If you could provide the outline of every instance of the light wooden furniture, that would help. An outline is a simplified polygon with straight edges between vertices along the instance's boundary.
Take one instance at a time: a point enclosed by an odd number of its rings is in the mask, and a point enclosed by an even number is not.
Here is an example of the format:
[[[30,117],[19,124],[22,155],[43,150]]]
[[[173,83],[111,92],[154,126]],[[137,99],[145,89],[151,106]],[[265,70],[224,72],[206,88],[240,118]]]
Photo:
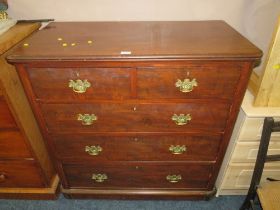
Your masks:
[[[215,193],[215,182],[237,115],[254,63],[261,58],[261,51],[223,21],[201,21],[197,22],[102,22],[72,23],[52,23],[19,46],[8,58],[16,67],[53,157],[63,185],[63,193],[70,198],[170,198],[174,199],[191,198],[208,198]]]
[[[280,107],[280,60],[279,56],[280,52],[280,17],[278,23],[276,26],[274,34],[271,42],[270,49],[268,56],[266,60],[265,67],[260,76],[253,72],[250,80],[249,87],[255,97],[254,106],[259,107],[259,106],[272,107]]]
[[[269,116],[275,117],[276,121],[280,119],[280,108],[276,107],[253,107],[254,96],[248,91],[247,91],[243,101],[237,122],[225,157],[219,177],[217,181],[218,195],[246,194],[250,185],[250,181],[252,176],[262,130],[264,117]],[[274,163],[267,163],[263,173],[265,178],[271,176],[280,179],[280,165],[279,161]],[[268,154],[279,154],[280,150],[280,135],[276,133],[273,133]],[[265,181],[263,177],[261,183]]]
[[[258,195],[261,202],[261,204],[263,208],[263,210],[278,210],[280,207],[280,182],[271,182],[265,184],[259,188],[258,189]]]
[[[265,117],[263,123],[263,127],[259,146],[256,160],[255,162],[253,174],[250,182],[250,186],[246,197],[243,203],[240,208],[240,210],[244,210],[255,209],[255,201],[258,199],[260,203],[263,210],[276,210],[280,209],[280,195],[279,197],[280,189],[280,180],[277,180],[275,176],[270,176],[265,178],[267,179],[265,183],[260,184],[261,179],[263,176],[263,170],[266,163],[271,162],[280,162],[280,151],[276,154],[268,154],[268,149],[271,148],[270,142],[272,133],[280,133],[280,121],[275,121],[275,119],[271,117]]]
[[[6,62],[7,51],[17,43],[28,36],[39,28],[40,24],[18,24],[2,35],[0,37],[0,51],[1,55],[0,60],[0,198],[12,198],[45,199],[53,199],[57,197],[57,190],[59,179],[55,172],[50,160],[37,124],[26,97],[20,81],[14,67]]]

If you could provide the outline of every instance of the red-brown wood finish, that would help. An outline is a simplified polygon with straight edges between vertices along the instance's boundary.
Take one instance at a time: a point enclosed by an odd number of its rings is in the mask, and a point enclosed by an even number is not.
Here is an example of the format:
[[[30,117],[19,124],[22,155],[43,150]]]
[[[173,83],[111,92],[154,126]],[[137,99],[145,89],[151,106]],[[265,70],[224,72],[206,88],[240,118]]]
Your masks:
[[[3,128],[12,128],[16,129],[17,127],[16,123],[15,122],[14,118],[13,118],[11,113],[6,102],[3,97],[0,97],[0,129]]]
[[[29,47],[20,46],[8,57],[9,61],[15,64],[40,126],[62,181],[64,194],[70,198],[179,198],[204,198],[213,194],[215,181],[226,150],[253,65],[261,56],[260,50],[222,21],[203,21],[183,22],[123,22],[81,23],[52,23],[29,39]],[[67,86],[70,79],[87,79],[93,85],[84,93],[75,93]],[[195,79],[198,85],[190,92],[182,93],[175,85],[178,79]],[[188,124],[179,126],[171,119],[173,114],[190,114],[192,118]],[[84,125],[76,119],[78,114],[95,114],[98,119],[91,125]],[[186,146],[186,151],[182,154],[171,154],[169,148],[172,144]],[[91,179],[93,173],[106,173],[109,179],[97,184]],[[179,173],[183,178],[179,183],[170,183],[166,181],[166,175]],[[85,150],[85,146],[100,146],[103,150],[97,155],[89,155]],[[131,55],[122,55],[120,51],[130,51]],[[67,43],[66,48],[61,45]],[[63,41],[57,39],[62,37]],[[76,43],[75,47],[70,45]]]
[[[133,132],[139,131],[144,132],[172,132],[208,131],[223,132],[226,123],[229,106],[228,104],[220,103],[202,103],[190,101],[189,103],[181,103],[151,104],[123,103],[119,104],[113,103],[75,104],[74,105],[54,104],[42,104],[41,106],[43,115],[45,116],[46,126],[49,132],[70,132],[74,130],[77,132]],[[174,114],[178,115],[183,114],[185,115],[190,114],[192,119],[186,125],[178,125],[171,119]],[[92,123],[92,125],[83,125],[82,121],[77,120],[79,114],[93,114],[97,116],[97,120]]]
[[[129,69],[123,68],[75,68],[63,68],[59,69],[55,68],[32,68],[28,70],[30,78],[36,97],[42,100],[47,101],[59,101],[68,102],[72,103],[76,101],[79,102],[84,100],[99,99],[125,99],[130,98],[130,74]],[[76,79],[86,80],[92,85],[83,94],[74,92],[72,88],[68,87],[69,80],[78,80]]]
[[[204,62],[199,61],[195,62],[186,62],[185,66],[175,68],[171,66],[170,68],[139,68],[137,74],[138,97],[142,99],[155,99],[153,98],[162,99],[186,99],[195,98],[200,99],[205,98],[224,99],[231,100],[235,90],[240,74],[240,68],[236,62]],[[183,81],[184,79],[188,79],[192,80],[196,78],[197,84],[193,91],[185,93],[180,91],[174,84],[179,80]],[[205,71],[207,71],[207,76],[205,76]]]
[[[110,165],[102,164],[94,165],[90,164],[86,165],[64,165],[63,168],[65,173],[68,178],[69,186],[72,188],[102,188],[106,187],[113,188],[152,188],[175,188],[198,189],[207,189],[207,187],[212,168],[212,164],[184,163],[180,163],[174,162],[170,164],[169,162],[155,164],[138,162],[118,162]],[[92,179],[92,174],[104,174],[108,177],[104,181],[99,183]],[[170,182],[165,178],[169,175],[181,175],[181,180],[175,183]]]
[[[20,160],[14,160],[16,161],[11,161],[7,162],[3,161],[0,161],[0,187],[9,187],[9,188],[13,187],[17,188],[24,187],[34,188],[39,187],[44,187],[45,183],[40,175],[40,172],[34,161],[26,160],[28,161]]]
[[[90,161],[100,161],[104,162],[109,161],[127,161],[131,160],[138,161],[159,161],[163,160],[178,161],[215,161],[218,154],[219,144],[221,139],[221,135],[211,136],[192,135],[194,136],[178,135],[174,136],[173,134],[159,135],[143,135],[135,133],[127,136],[107,136],[87,134],[80,135],[76,134],[71,135],[67,134],[56,135],[52,137],[55,146],[56,156],[65,162],[69,161],[82,162],[85,160]],[[88,146],[100,146],[103,150],[97,155],[91,155],[84,150]],[[169,147],[174,146],[185,146],[186,150],[181,154],[173,154]]]
[[[32,158],[32,155],[29,150],[22,135],[19,131],[4,131],[0,133],[0,158],[3,159],[8,158],[6,159],[15,158]]]

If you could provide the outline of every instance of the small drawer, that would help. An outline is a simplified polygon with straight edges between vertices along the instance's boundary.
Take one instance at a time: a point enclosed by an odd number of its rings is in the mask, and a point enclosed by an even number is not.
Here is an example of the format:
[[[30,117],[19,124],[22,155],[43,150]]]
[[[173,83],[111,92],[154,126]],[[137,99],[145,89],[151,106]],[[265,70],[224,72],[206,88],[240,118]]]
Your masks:
[[[91,134],[85,134],[81,135],[75,134],[66,134],[62,135],[56,135],[52,137],[57,155],[57,156],[65,160],[80,161],[106,161],[110,160],[127,161],[155,161],[170,160],[174,161],[178,160],[183,161],[215,161],[217,156],[221,136],[194,136],[178,135],[169,136],[149,135],[149,136],[137,134],[129,136],[95,136]]]
[[[115,162],[111,164],[87,165],[71,165],[69,164],[62,166],[70,188],[101,188],[105,187],[116,188],[176,188],[201,189],[206,189],[208,184],[209,178],[212,172],[212,165],[208,164],[188,163],[190,164],[178,163],[159,163],[123,162]]]
[[[239,137],[239,141],[253,141],[260,140],[262,132],[264,117],[252,117],[248,118],[245,118],[244,122],[240,131]],[[276,132],[271,134],[271,140],[275,140],[280,141],[280,133],[278,132]],[[279,121],[280,120],[279,116],[278,118],[275,118],[275,121]]]
[[[21,133],[17,131],[0,131],[0,158],[28,158],[32,157],[32,156],[29,150]]]
[[[233,153],[231,160],[231,162],[235,163],[236,162],[255,162],[259,148],[259,141],[255,142],[237,142],[236,146]],[[271,155],[273,155],[280,154],[280,142],[278,141],[270,141],[269,146],[268,154]]]
[[[5,100],[4,101],[4,97],[0,97],[0,128],[16,128],[17,126],[15,121],[13,117]]]
[[[251,180],[254,169],[254,164],[252,163],[246,163],[240,164],[242,163],[238,164],[230,164],[226,174],[222,185],[222,189],[248,189],[250,185]],[[274,163],[267,163],[265,166],[262,177],[261,182],[265,182],[267,178],[271,178],[275,179],[280,180],[280,165],[279,161]]]
[[[139,68],[137,74],[138,98],[149,99],[161,98],[170,99],[205,98],[216,98],[232,100],[235,90],[238,83],[242,66],[239,64],[232,62],[207,62],[191,62],[184,67],[144,68]]]
[[[25,161],[0,161],[0,187],[16,188],[25,187],[44,187],[44,184],[40,175],[40,173],[36,166],[36,162],[27,160]]]
[[[207,103],[190,102],[177,104],[172,103],[166,104],[124,104],[120,103],[88,104],[43,104],[41,105],[46,122],[46,126],[50,132],[60,132],[64,131],[71,132],[75,131],[76,132],[84,131],[91,132],[124,132],[129,131],[140,132],[178,132],[199,131],[222,132],[225,126],[230,106],[228,104],[218,103],[213,104]]]
[[[45,101],[54,101],[71,102],[98,99],[124,99],[130,97],[130,90],[131,86],[130,81],[130,71],[126,68],[32,68],[27,71],[36,97]]]

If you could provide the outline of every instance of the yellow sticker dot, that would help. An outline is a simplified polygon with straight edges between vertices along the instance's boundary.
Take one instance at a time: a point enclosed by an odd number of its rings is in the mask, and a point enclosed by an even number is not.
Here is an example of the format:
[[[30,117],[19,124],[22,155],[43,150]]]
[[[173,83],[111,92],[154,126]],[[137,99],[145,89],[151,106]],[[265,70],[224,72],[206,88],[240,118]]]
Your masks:
[[[71,43],[71,46],[75,46],[77,44],[75,43]]]
[[[23,45],[24,47],[28,47],[30,45],[28,43],[24,43]]]
[[[88,44],[92,44],[94,42],[92,40],[88,40],[87,42]]]
[[[60,41],[64,40],[61,38],[56,39],[59,41]]]
[[[62,46],[65,47],[69,45],[67,43],[63,43]]]

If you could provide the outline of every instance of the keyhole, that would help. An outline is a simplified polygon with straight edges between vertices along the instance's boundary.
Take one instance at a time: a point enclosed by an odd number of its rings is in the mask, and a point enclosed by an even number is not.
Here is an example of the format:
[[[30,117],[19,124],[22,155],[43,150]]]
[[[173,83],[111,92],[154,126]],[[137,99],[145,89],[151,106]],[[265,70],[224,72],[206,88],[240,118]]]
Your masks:
[[[133,111],[136,111],[138,109],[135,107],[133,107]]]
[[[81,76],[79,74],[79,72],[75,72],[77,77]]]

